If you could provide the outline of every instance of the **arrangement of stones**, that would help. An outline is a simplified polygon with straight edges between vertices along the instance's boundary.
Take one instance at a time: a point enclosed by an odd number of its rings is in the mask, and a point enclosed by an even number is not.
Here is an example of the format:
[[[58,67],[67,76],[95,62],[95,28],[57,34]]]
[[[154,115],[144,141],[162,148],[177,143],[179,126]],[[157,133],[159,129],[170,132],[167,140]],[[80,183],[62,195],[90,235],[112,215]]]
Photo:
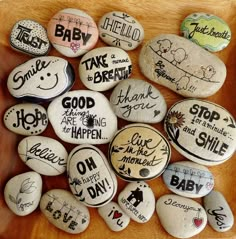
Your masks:
[[[15,105],[8,109],[4,116],[5,126],[14,133],[28,136],[18,144],[18,153],[23,162],[33,170],[16,176],[7,182],[4,192],[6,204],[16,215],[23,216],[32,213],[39,205],[42,212],[51,223],[62,230],[74,234],[82,232],[88,227],[90,220],[89,207],[97,207],[100,215],[112,231],[121,231],[127,227],[131,219],[139,223],[145,223],[151,218],[155,210],[164,229],[171,235],[178,238],[189,238],[201,232],[205,227],[208,221],[214,230],[221,232],[227,231],[233,226],[234,218],[227,201],[221,193],[214,190],[214,176],[206,166],[218,165],[229,159],[236,150],[236,124],[232,115],[223,107],[199,98],[211,96],[222,87],[226,77],[226,68],[223,62],[209,51],[215,52],[223,49],[230,43],[231,33],[228,25],[221,19],[213,15],[202,13],[194,13],[185,18],[180,27],[184,37],[171,34],[162,34],[148,41],[142,48],[139,58],[141,71],[150,80],[165,86],[183,96],[192,98],[176,102],[168,111],[164,96],[154,86],[141,79],[129,79],[132,72],[132,63],[127,51],[135,49],[144,39],[144,30],[136,19],[123,12],[110,12],[103,16],[97,25],[87,13],[76,9],[64,9],[54,15],[48,24],[47,32],[38,22],[30,20],[22,20],[16,23],[11,32],[10,43],[14,49],[35,57],[14,69],[8,76],[7,86],[12,97],[29,102]],[[67,171],[68,182],[71,192],[60,189],[54,189],[47,192],[41,197],[42,189],[42,175],[55,176]],[[59,57],[45,56],[50,50],[50,42],[56,50],[66,57],[77,57],[83,55],[78,68],[80,80],[90,90],[78,90],[70,91],[75,81],[74,69],[68,61]],[[155,196],[146,181],[156,178],[162,174],[165,185],[174,193],[162,196],[155,201]],[[170,144],[188,160],[169,164],[171,157],[171,147],[166,137],[149,124],[163,121]],[[50,121],[57,137],[65,142],[78,145],[68,154],[64,146],[55,139],[38,135],[45,130]],[[117,191],[117,176],[129,182],[118,196],[118,204],[112,200]],[[109,143],[108,159],[95,145]],[[118,130],[117,125],[117,116],[132,123]],[[110,47],[94,48],[99,37]],[[101,92],[114,88],[109,101]],[[192,199],[203,197],[204,207]],[[47,110],[39,103],[51,101]]]

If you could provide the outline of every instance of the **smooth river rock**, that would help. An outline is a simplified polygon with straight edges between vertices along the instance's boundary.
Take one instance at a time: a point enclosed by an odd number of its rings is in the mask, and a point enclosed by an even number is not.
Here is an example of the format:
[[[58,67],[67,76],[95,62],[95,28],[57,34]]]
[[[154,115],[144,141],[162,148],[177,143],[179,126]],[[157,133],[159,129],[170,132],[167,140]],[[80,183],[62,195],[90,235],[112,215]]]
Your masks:
[[[224,232],[230,230],[234,224],[234,216],[229,205],[226,200],[224,196],[218,191],[213,190],[215,191],[213,191],[203,198],[204,206],[205,209],[207,213],[208,222],[215,231],[220,232]]]
[[[117,129],[117,118],[110,106],[109,102],[105,96],[101,93],[87,90],[77,90],[75,91],[71,91],[53,100],[50,104],[48,108],[48,113],[49,119],[52,125],[57,136],[64,141],[69,143],[76,144],[101,144],[108,143],[111,139],[115,133]]]
[[[105,156],[99,149],[94,146],[90,145],[81,145],[74,148],[70,153],[68,159],[67,168],[67,172],[70,188],[77,200],[90,207],[100,207],[110,202],[115,195],[117,190],[117,180],[115,175],[111,169],[109,164]]]
[[[153,214],[155,210],[155,198],[152,190],[147,183],[143,182],[133,182],[128,184],[127,184],[125,188],[122,190],[118,196],[118,203],[123,211],[133,220],[139,223],[145,223],[149,221]]]
[[[17,22],[16,22],[11,31],[10,36],[10,44],[12,48],[16,50],[30,55],[35,57],[47,55],[50,49],[50,44],[49,39],[48,39],[46,30],[42,25],[35,21],[28,19],[24,19]]]
[[[68,154],[65,148],[61,143],[54,139],[48,137],[40,136],[30,136],[21,140],[18,146],[18,153],[23,162],[29,167],[33,170],[43,175],[52,176],[59,175],[65,172],[67,163]]]
[[[4,193],[4,198],[7,205],[13,213],[14,213],[19,216],[25,216],[33,212],[37,208],[40,201],[42,190],[42,179],[40,175],[38,173],[34,172],[27,172],[15,176],[8,181],[5,186]]]
[[[123,179],[129,181],[149,180],[161,175],[167,166],[169,162],[171,153],[171,149],[169,144],[167,140],[159,131],[152,127],[146,124],[130,124],[119,130],[111,141],[109,147],[109,159],[111,163],[113,169],[116,174]]]
[[[111,95],[110,98],[111,105],[114,111],[117,116],[128,121],[134,122],[149,123],[157,123],[163,120],[167,110],[167,106],[164,98],[160,92],[154,86],[143,80],[135,79],[128,79],[121,82],[116,86]]]
[[[197,163],[205,165],[215,165],[223,163],[233,155],[236,149],[236,123],[232,115],[224,108],[212,102],[194,99],[186,99],[178,102],[171,106],[167,113],[164,124],[166,132],[174,148],[187,158]]]
[[[119,47],[125,50],[132,50],[138,47],[142,42],[144,38],[144,30],[141,24],[133,17],[124,12],[114,11],[105,14],[99,21],[98,25],[100,38],[106,43],[109,45]]]
[[[166,231],[172,236],[178,238],[188,238],[196,235],[200,233],[205,227],[207,223],[207,217],[206,213],[204,209],[200,204],[193,200],[183,197],[176,195],[170,194],[162,196],[157,200],[156,205],[156,211],[159,218],[161,224]]]
[[[48,24],[47,31],[48,37],[54,48],[63,55],[69,57],[77,57],[84,54],[90,50],[95,47],[99,36],[98,31],[96,24],[92,18],[88,14],[81,10],[71,8],[67,8],[60,11],[54,15],[51,19]]]
[[[65,190],[61,189],[52,189],[44,194],[41,199],[40,204],[40,208],[45,217],[49,220],[48,221],[58,228],[68,233],[77,234],[83,232],[88,226],[90,222],[90,216],[89,211],[84,205],[77,201],[71,193]]]
[[[132,69],[132,63],[130,58],[128,54],[123,50],[119,48],[115,47],[100,47],[90,51],[83,56],[80,62],[79,67],[79,75],[81,80],[86,87],[91,90],[100,91],[104,91],[109,89],[113,87],[123,80],[128,78],[130,76]]]
[[[38,57],[30,60],[18,66],[9,74],[7,82],[7,86],[10,93],[13,97],[23,100],[34,102],[40,102],[49,101],[63,94],[69,90],[73,86],[75,79],[74,69],[70,63],[62,58],[57,57],[53,56],[48,56],[44,57]]]
[[[221,50],[225,48],[230,43],[231,37],[231,31],[227,23],[222,19],[214,15],[206,13],[193,13],[187,16],[183,21],[181,25],[181,31],[186,38],[206,49],[212,52],[216,52]]]
[[[120,207],[117,203],[113,202],[109,202],[109,203],[102,207],[98,208],[98,212],[99,214],[103,219],[107,225],[111,230],[116,232],[124,230],[129,224],[130,220],[130,218]]]
[[[214,176],[206,167],[190,161],[182,161],[170,164],[169,164],[163,174],[163,179],[166,186],[173,192],[179,195],[191,198],[195,198],[202,197],[206,195],[213,189],[214,185]]]
[[[40,105],[36,104],[25,103],[21,103],[13,106],[8,109],[5,113],[3,119],[5,126],[11,131],[17,134],[29,136],[27,135],[37,135],[42,133],[46,128],[48,124],[48,117],[45,108]]]
[[[142,73],[149,79],[161,85],[165,86],[171,90],[181,95],[186,97],[203,98],[208,97],[216,93],[220,89],[224,82],[226,77],[226,66],[218,57],[208,52],[201,47],[185,38],[172,34],[162,34],[148,41],[143,47],[140,53],[139,59],[139,63]]]

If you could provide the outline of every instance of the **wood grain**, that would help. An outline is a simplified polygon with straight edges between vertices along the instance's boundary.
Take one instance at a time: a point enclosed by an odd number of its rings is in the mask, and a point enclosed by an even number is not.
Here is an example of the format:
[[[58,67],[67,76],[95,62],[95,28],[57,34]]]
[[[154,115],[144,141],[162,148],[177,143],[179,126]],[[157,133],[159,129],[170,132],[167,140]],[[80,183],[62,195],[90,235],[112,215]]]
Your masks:
[[[145,29],[145,42],[159,34],[166,33],[180,34],[179,30],[181,22],[185,17],[193,12],[205,12],[214,14],[225,20],[232,30],[232,41],[226,49],[216,54],[227,65],[227,78],[222,88],[214,95],[206,99],[224,106],[236,119],[236,89],[235,85],[236,65],[235,57],[236,53],[236,14],[236,0],[227,0],[223,1],[211,0],[200,1],[180,0],[176,1],[172,0],[167,1],[155,0],[130,0],[110,1],[102,0],[98,1],[64,0],[51,1],[47,0],[1,0],[0,5],[0,118],[2,119],[6,109],[18,102],[8,93],[6,86],[7,76],[14,67],[31,58],[15,51],[9,47],[9,37],[10,31],[15,22],[22,19],[34,19],[46,27],[49,20],[56,12],[65,8],[75,8],[83,10],[93,17],[96,22],[106,13],[114,10],[126,12],[138,19]],[[155,212],[150,221],[144,224],[139,224],[132,221],[126,230],[118,233],[111,232],[99,216],[96,209],[90,207],[91,222],[87,230],[78,236],[67,234],[51,225],[41,213],[39,209],[27,216],[23,217],[15,216],[7,207],[3,198],[3,192],[5,184],[11,177],[30,170],[20,159],[17,155],[17,144],[23,138],[8,131],[1,121],[0,128],[0,150],[1,154],[0,161],[0,239],[17,239],[70,238],[79,238],[83,239],[94,238],[107,238],[111,239],[124,238],[136,239],[145,238],[151,239],[158,238],[172,238],[163,229]],[[235,167],[236,154],[232,158],[221,165],[209,168],[215,177],[215,188],[224,194],[236,216],[236,188]],[[62,175],[54,177],[43,176],[43,192],[53,188],[69,189],[66,176]],[[236,225],[230,231],[223,233],[217,233],[207,225],[204,231],[193,238],[236,238]],[[165,187],[161,177],[148,182],[155,194],[156,199],[170,191]],[[133,70],[132,77],[148,80],[141,74],[138,65],[138,58],[141,46],[129,53],[133,63]],[[159,85],[152,83],[155,87],[159,89],[166,99],[168,107],[177,101],[184,98]],[[77,70],[80,58],[68,59],[76,71],[76,82],[73,89],[85,89],[78,76]],[[171,162],[185,159],[179,153],[172,148]],[[43,134],[57,139],[51,126]],[[118,194],[127,183],[119,179]],[[153,125],[164,134],[163,123]],[[98,147],[106,154],[108,145],[102,145]],[[61,56],[56,50],[52,49],[49,55]],[[119,128],[127,124],[125,120],[119,120]],[[95,47],[106,46],[100,39]],[[63,143],[69,151],[75,146]],[[104,94],[109,97],[111,90]],[[117,195],[113,200],[117,200]]]

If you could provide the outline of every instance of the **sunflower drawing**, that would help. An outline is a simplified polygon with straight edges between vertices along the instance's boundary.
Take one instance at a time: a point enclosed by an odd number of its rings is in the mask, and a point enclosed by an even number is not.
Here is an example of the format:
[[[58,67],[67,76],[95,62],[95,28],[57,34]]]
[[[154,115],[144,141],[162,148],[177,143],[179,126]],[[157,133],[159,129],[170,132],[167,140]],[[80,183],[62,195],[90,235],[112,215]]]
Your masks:
[[[185,122],[184,114],[180,113],[182,112],[175,111],[173,111],[168,114],[166,120],[166,124],[170,127],[171,125],[174,129],[181,128]]]

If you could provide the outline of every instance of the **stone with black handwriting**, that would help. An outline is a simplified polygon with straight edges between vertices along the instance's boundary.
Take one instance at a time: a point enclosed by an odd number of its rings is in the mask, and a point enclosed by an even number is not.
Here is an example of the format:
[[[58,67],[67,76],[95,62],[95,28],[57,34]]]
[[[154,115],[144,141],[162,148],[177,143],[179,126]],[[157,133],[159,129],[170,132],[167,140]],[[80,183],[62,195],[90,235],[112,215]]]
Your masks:
[[[226,77],[226,65],[218,57],[210,53],[201,47],[187,39],[173,34],[161,34],[148,41],[142,48],[139,57],[139,64],[142,72],[148,79],[166,87],[175,92],[185,97],[204,98],[208,97],[216,93],[223,85]]]
[[[32,172],[28,172],[17,175],[10,179],[6,184],[4,190],[4,198],[7,205],[12,212],[19,216],[25,216],[31,213],[36,210],[40,201],[42,190],[42,179],[41,177],[38,173],[30,171]]]
[[[47,55],[50,49],[50,44],[49,39],[48,39],[46,30],[42,25],[35,21],[28,19],[25,19],[18,21],[13,27],[10,34],[10,44],[12,48],[16,50],[30,55],[35,57]]]
[[[145,223],[149,221],[153,214],[155,210],[155,199],[153,191],[147,183],[143,181],[139,181],[141,182],[132,182],[126,185],[124,189],[122,190],[118,196],[118,203],[122,210],[133,220],[139,223]]]
[[[123,80],[127,79],[130,75],[132,71],[132,63],[130,58],[128,54],[123,50],[119,48],[115,47],[100,47],[90,51],[83,56],[80,62],[79,67],[79,75],[81,80],[86,87],[91,90],[100,91],[104,91],[109,89],[113,87]]]
[[[168,165],[163,174],[163,179],[166,186],[173,192],[179,195],[191,198],[195,198],[202,197],[210,193],[214,186],[214,178],[213,174],[209,171],[207,167],[190,161],[179,161],[181,162],[176,162]]]
[[[85,12],[81,10],[72,8],[68,8],[60,11],[55,14],[51,19],[48,24],[47,31],[49,39],[55,49],[63,55],[69,57],[77,57],[84,54],[93,48],[94,48],[97,42],[99,35],[97,26],[92,17]]]
[[[204,209],[200,204],[193,200],[188,198],[176,195],[171,194],[167,194],[162,196],[157,200],[156,205],[156,211],[159,218],[161,224],[166,231],[172,236],[176,238],[188,238],[196,235],[200,233],[204,229],[207,224],[207,217],[206,213]]]
[[[163,120],[165,116],[167,110],[167,106],[164,98],[160,92],[154,86],[143,80],[137,79],[127,79],[119,83],[115,88],[112,93],[110,97],[110,101],[112,108],[117,116],[128,121],[134,122],[149,123],[157,123]]]
[[[86,206],[76,200],[73,195],[69,192],[65,190],[61,189],[53,189],[46,192],[42,197],[40,203],[40,207],[41,211],[50,223],[51,223],[56,227],[68,233],[73,234],[78,234],[86,230],[90,222],[90,215],[89,211]]]
[[[124,12],[114,11],[105,14],[99,21],[98,25],[100,38],[106,43],[109,45],[118,47],[128,51],[128,50],[132,50],[138,47],[142,42],[144,38],[144,30],[141,24],[133,17]]]
[[[207,213],[208,222],[215,231],[220,232],[225,232],[231,229],[234,224],[234,216],[230,207],[228,203],[222,193],[218,191],[214,190],[211,192],[203,198],[204,207]]]
[[[69,184],[71,190],[76,199],[84,204],[89,207],[100,207],[105,205],[111,201],[115,195],[117,190],[117,181],[116,177],[114,173],[111,169],[109,164],[104,154],[96,147],[91,145],[84,144],[74,148],[70,153],[68,159],[67,168],[67,172]]]
[[[53,100],[50,104],[48,108],[48,113],[49,119],[52,125],[57,136],[64,141],[69,143],[76,144],[102,144],[110,142],[117,129],[117,118],[112,110],[108,100],[104,95],[98,92],[87,90],[77,90],[73,91],[70,91],[59,97]]]
[[[43,175],[52,176],[59,175],[65,172],[67,162],[68,154],[64,146],[59,142],[55,139],[43,136],[30,136],[21,140],[18,146],[18,153],[23,162],[29,167],[33,170]]]
[[[7,128],[11,131],[17,134],[29,136],[30,135],[36,135],[40,134],[47,128],[48,122],[48,118],[47,113],[44,107],[40,105],[36,104],[26,103],[20,103],[22,104],[17,104],[13,106],[6,110],[5,115],[4,113],[3,121],[6,127]]]
[[[111,230],[116,232],[124,230],[129,224],[130,220],[130,218],[120,207],[117,203],[113,202],[109,202],[109,203],[97,209],[99,214],[103,219],[107,225]]]
[[[112,167],[115,173],[121,178],[128,181],[132,181],[149,180],[155,178],[159,176],[163,173],[169,162],[171,154],[171,149],[169,144],[167,140],[158,130],[153,127],[146,124],[137,124],[131,124],[124,127],[117,132],[111,141],[109,147],[109,159]]]
[[[212,14],[200,12],[196,12],[189,15],[185,18],[181,24],[181,31],[184,36],[188,39],[204,48],[212,52],[216,52],[221,50],[228,46],[230,42],[231,38],[231,31],[227,23],[222,19]]]
[[[42,102],[49,101],[61,95],[70,90],[74,83],[75,79],[74,69],[70,63],[66,60],[62,58],[53,56],[47,56],[43,57],[38,57],[30,60],[18,66],[9,74],[7,82],[7,86],[10,93],[13,97],[19,99],[37,103]]]
[[[236,149],[236,123],[232,115],[225,109],[219,105],[208,101],[197,99],[187,99],[177,102],[168,109],[164,123],[164,128],[173,147],[185,157],[197,163],[210,166],[220,164],[228,160],[234,153]]]

